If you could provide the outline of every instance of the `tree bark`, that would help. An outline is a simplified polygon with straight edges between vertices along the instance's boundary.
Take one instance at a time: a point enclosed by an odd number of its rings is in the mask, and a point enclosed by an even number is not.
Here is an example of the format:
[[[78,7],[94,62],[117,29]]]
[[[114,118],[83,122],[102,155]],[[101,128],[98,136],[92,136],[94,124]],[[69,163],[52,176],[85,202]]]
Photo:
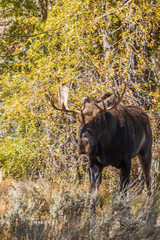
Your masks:
[[[106,1],[101,0],[103,1],[101,1],[102,9],[102,14],[104,15],[103,20],[104,24],[103,25],[102,31],[103,35],[103,41],[104,57],[105,61],[107,61],[109,56],[110,49],[111,47],[108,41],[108,40],[110,36],[109,32],[106,27],[106,25],[108,21],[107,16],[105,16],[106,12]]]
[[[48,0],[38,0],[40,7],[42,19],[42,21],[45,21],[47,19],[48,13]]]

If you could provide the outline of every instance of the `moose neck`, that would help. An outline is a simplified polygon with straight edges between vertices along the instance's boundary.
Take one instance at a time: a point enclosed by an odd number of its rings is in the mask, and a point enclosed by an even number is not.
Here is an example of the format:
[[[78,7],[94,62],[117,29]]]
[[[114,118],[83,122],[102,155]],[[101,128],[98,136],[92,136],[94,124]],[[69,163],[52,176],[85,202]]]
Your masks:
[[[116,126],[117,128],[117,123],[118,121],[115,115],[114,114],[114,110],[112,111],[103,113],[102,116],[102,117],[104,124],[104,130],[102,136],[102,142],[105,143],[110,142],[115,132]]]

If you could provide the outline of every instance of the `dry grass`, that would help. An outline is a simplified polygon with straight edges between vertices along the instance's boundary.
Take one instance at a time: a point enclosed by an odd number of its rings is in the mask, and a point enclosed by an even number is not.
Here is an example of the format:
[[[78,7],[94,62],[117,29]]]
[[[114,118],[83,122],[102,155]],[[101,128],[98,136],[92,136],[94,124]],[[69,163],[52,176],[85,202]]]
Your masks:
[[[152,195],[149,200],[145,191],[140,195],[137,194],[139,187],[136,185],[129,190],[128,198],[123,198],[117,195],[114,198],[106,195],[100,191],[100,195],[97,208],[97,215],[92,215],[90,211],[89,197],[87,183],[77,184],[73,181],[67,182],[62,180],[57,184],[52,184],[41,178],[35,182],[31,181],[17,182],[11,179],[3,179],[3,174],[1,171],[0,178],[0,217],[0,239],[30,239],[34,240],[39,239],[94,239],[119,240],[151,240],[160,239],[160,225],[158,225],[160,216],[160,187],[158,183],[154,186]]]

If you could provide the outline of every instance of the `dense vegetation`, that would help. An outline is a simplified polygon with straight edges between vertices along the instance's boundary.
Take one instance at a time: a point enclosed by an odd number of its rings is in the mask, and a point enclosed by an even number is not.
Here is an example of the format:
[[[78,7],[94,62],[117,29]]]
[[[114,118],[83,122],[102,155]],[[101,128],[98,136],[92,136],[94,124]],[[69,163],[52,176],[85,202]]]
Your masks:
[[[70,108],[80,108],[81,97],[88,95],[92,98],[97,98],[107,91],[121,90],[127,81],[127,89],[124,99],[125,104],[132,104],[142,107],[147,113],[150,119],[153,133],[153,149],[152,176],[153,182],[159,182],[160,175],[159,142],[160,93],[159,88],[160,66],[159,67],[160,49],[160,1],[138,0],[119,1],[91,0],[26,0],[9,0],[0,2],[1,19],[0,34],[0,72],[1,76],[0,89],[1,122],[0,131],[0,166],[5,172],[5,176],[9,176],[15,179],[29,179],[36,180],[40,176],[52,181],[57,188],[61,179],[68,181],[72,176],[75,182],[83,179],[87,171],[87,157],[80,157],[77,152],[77,140],[80,124],[77,115],[57,112],[53,109],[46,97],[49,88],[57,101],[57,87],[66,84],[70,89],[68,104]],[[111,168],[104,171],[104,177],[105,191],[112,192],[118,188],[119,175],[117,170]],[[138,176],[141,169],[138,162],[133,161],[132,180]]]
[[[99,96],[108,89],[114,91],[123,87],[124,80],[128,82],[127,92],[124,100],[126,104],[135,104],[145,108],[151,120],[154,141],[153,146],[153,164],[154,172],[158,173],[159,164],[158,155],[158,139],[159,101],[160,97],[158,81],[160,49],[159,40],[160,6],[158,1],[69,1],[50,1],[46,0],[40,1],[11,1],[2,1],[0,6],[3,20],[1,25],[4,25],[1,37],[0,49],[1,60],[0,64],[1,70],[1,137],[0,166],[6,169],[6,174],[10,174],[15,177],[22,177],[28,175],[34,177],[40,172],[48,177],[63,172],[76,165],[81,166],[84,162],[76,153],[77,145],[76,141],[80,121],[72,115],[57,113],[46,100],[45,93],[48,89],[57,96],[57,85],[66,84],[70,87],[70,105],[76,107],[80,105],[81,97],[88,94],[93,98]]]

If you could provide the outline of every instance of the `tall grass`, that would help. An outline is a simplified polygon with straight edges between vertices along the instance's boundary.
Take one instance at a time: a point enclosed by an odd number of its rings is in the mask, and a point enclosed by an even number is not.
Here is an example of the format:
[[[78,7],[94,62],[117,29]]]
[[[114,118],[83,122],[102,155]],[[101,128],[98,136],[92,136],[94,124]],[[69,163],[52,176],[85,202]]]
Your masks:
[[[94,216],[90,211],[90,196],[88,192],[88,185],[87,180],[80,184],[72,180],[68,181],[61,181],[58,183],[50,183],[40,177],[36,182],[32,181],[28,181],[18,182],[11,179],[3,179],[3,174],[1,170],[0,179],[0,229],[0,239],[31,239],[35,240],[42,239],[86,239],[129,240],[151,240],[160,239],[160,184],[154,184],[152,196],[148,199],[146,191],[139,195],[139,186],[135,185],[129,189],[127,198],[121,197],[118,193],[114,196],[110,194],[100,191],[96,214]]]

